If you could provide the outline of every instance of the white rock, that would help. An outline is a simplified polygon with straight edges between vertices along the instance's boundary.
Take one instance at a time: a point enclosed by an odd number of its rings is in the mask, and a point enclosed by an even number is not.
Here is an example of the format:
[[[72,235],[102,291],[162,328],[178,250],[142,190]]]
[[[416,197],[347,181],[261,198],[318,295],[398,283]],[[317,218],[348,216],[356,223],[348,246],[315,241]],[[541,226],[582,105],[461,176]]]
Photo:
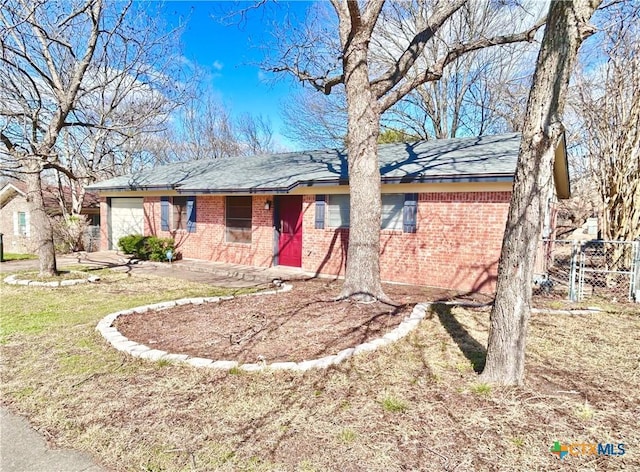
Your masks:
[[[304,371],[306,371],[317,367],[317,361],[315,360],[308,360],[310,361],[305,361],[297,363],[296,366],[293,370]]]
[[[168,353],[165,351],[153,349],[149,350],[141,353],[140,357],[146,359],[154,361],[157,361],[165,357]]]
[[[174,354],[168,353],[170,354],[166,354],[163,358],[163,360],[174,362],[179,362],[186,361],[189,357],[188,355],[182,354]]]
[[[338,364],[349,358],[353,356],[355,351],[355,348],[347,348],[337,353],[334,360],[334,364]]]
[[[137,346],[133,346],[128,349],[127,352],[131,355],[135,357],[142,357],[142,354],[151,350],[152,349],[148,347],[140,344],[135,345]]]
[[[166,309],[171,308],[176,306],[176,303],[172,301],[168,301],[170,302],[163,302],[150,305],[147,307],[151,310],[155,310],[157,311]]]
[[[401,339],[402,336],[395,330],[392,331],[384,335],[382,339],[386,339],[390,341],[390,342],[394,342],[400,339]]]
[[[111,344],[127,342],[130,341],[130,340],[121,334],[118,333],[114,334],[104,335],[105,339]]]
[[[421,321],[421,319],[416,318],[412,318],[410,319],[405,321],[400,325],[404,325],[409,327],[411,331],[412,330],[415,329],[419,324]]]
[[[391,343],[392,341],[383,337],[384,338],[380,338],[370,341],[369,342],[369,343],[375,346],[376,346],[376,348],[385,346]]]
[[[214,361],[210,359],[201,358],[197,357],[191,357],[186,360],[186,363],[196,367],[212,367]]]
[[[297,366],[297,363],[293,362],[276,362],[278,363],[273,363],[268,365],[268,368],[274,370],[296,370]]]
[[[120,316],[125,316],[134,313],[134,310],[130,309],[126,309],[128,310],[124,310],[117,312],[113,313],[110,315],[106,315],[109,316],[114,316],[114,319]]]
[[[114,348],[120,351],[129,352],[129,350],[133,347],[138,345],[138,343],[131,341],[117,341],[119,342],[115,342],[111,343]]]
[[[337,357],[337,355],[331,355],[316,360],[316,367],[321,369],[325,369],[332,365],[334,365]]]
[[[243,364],[239,366],[239,369],[250,372],[255,372],[264,370],[266,366],[263,364],[247,363],[249,364]]]
[[[364,343],[355,347],[354,354],[358,354],[366,352],[374,351],[376,348],[376,346],[370,343]]]
[[[239,363],[235,361],[229,361],[222,360],[218,361],[214,361],[211,366],[213,368],[224,370],[229,370],[238,367]]]

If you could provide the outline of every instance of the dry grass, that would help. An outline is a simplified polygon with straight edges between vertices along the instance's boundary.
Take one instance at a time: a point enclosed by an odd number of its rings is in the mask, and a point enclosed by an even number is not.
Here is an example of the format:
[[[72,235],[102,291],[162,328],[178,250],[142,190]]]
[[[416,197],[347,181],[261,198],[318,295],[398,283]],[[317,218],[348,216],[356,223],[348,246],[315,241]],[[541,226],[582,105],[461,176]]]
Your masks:
[[[45,330],[24,329],[24,323],[8,323],[12,328],[2,347],[2,402],[25,415],[59,445],[90,451],[106,467],[115,471],[272,471],[355,471],[446,470],[453,471],[612,470],[640,468],[640,436],[637,419],[640,415],[640,316],[636,313],[604,313],[585,316],[534,315],[531,326],[528,351],[527,384],[524,388],[497,388],[478,384],[475,371],[481,368],[488,323],[488,313],[438,307],[409,338],[374,353],[363,355],[327,371],[261,373],[221,372],[137,360],[110,349],[94,331],[95,323],[107,312],[153,300],[178,298],[178,289],[148,278],[143,283],[114,274],[103,284],[84,288],[84,308],[74,296],[58,303],[59,293],[42,289],[38,297],[50,309],[73,314],[67,320],[47,321]],[[627,453],[620,457],[568,457],[560,461],[548,451],[554,442],[624,442]],[[27,299],[34,288],[3,286],[3,319],[29,310]],[[188,284],[186,291],[198,290],[197,284]]]

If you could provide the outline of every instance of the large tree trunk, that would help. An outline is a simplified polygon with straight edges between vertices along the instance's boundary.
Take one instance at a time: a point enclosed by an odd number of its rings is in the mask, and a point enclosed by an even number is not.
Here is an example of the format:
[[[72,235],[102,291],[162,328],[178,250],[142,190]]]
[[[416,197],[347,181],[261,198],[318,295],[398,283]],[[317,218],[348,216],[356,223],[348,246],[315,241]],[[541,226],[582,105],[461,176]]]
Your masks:
[[[351,297],[359,300],[386,299],[381,283],[380,272],[380,244],[381,204],[380,173],[377,152],[377,145],[380,118],[377,101],[371,90],[369,79],[368,60],[368,40],[354,35],[343,58],[348,118],[348,140],[347,144],[349,173],[350,203],[350,223],[346,275],[341,297]]]
[[[552,0],[527,107],[519,156],[499,266],[495,302],[491,314],[489,338],[485,368],[481,376],[481,381],[511,385],[521,385],[524,380],[525,347],[530,311],[534,262],[537,246],[541,236],[543,214],[546,201],[553,184],[552,171],[555,150],[563,132],[561,120],[570,77],[581,41],[592,32],[587,23],[600,1],[596,0]]]
[[[27,188],[27,199],[29,203],[30,213],[30,234],[39,258],[40,266],[40,275],[45,276],[52,276],[57,275],[56,259],[51,222],[46,212],[42,189],[41,171],[38,160],[32,159],[27,164],[26,168],[28,169],[25,177]]]

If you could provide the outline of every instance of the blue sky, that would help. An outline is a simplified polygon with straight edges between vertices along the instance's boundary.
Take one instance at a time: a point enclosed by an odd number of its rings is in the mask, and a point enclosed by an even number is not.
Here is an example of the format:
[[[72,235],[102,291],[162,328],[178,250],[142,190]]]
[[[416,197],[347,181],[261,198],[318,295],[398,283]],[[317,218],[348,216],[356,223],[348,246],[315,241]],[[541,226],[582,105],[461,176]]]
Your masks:
[[[186,23],[182,36],[183,54],[186,59],[204,69],[207,74],[207,83],[235,117],[246,112],[268,116],[273,124],[277,144],[293,149],[295,145],[282,136],[281,108],[291,94],[301,89],[301,85],[287,78],[274,82],[274,75],[261,71],[259,64],[264,56],[263,46],[272,42],[272,20],[274,15],[283,15],[289,12],[302,15],[310,3],[301,1],[283,2],[275,8],[270,8],[267,14],[260,10],[250,10],[243,21],[237,18],[223,20],[230,10],[253,4],[253,2],[242,4],[233,2],[185,0],[164,2],[161,6],[165,20],[170,28]]]

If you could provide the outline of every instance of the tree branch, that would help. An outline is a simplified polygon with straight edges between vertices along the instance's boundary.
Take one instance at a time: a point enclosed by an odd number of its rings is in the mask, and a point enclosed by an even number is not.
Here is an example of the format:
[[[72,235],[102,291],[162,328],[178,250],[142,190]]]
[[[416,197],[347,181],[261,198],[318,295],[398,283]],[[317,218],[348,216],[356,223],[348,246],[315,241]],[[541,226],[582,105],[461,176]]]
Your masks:
[[[77,180],[76,176],[71,170],[66,167],[55,162],[52,162],[48,161],[43,165],[43,169],[52,169],[64,174],[70,179],[73,181]]]
[[[9,153],[13,153],[14,149],[15,151],[15,146],[9,137],[7,136],[2,132],[0,132],[0,140],[5,146],[9,152]]]
[[[458,10],[468,1],[466,0],[453,0],[450,2],[445,2],[444,6],[435,11],[430,17],[426,26],[414,36],[410,43],[395,63],[388,68],[380,77],[372,81],[371,83],[374,94],[379,98],[383,96],[399,83],[406,75],[415,62],[422,53],[427,42],[432,39],[441,26]]]
[[[333,87],[344,82],[344,76],[343,74],[331,77],[314,77],[306,71],[300,70],[296,67],[286,66],[268,68],[269,71],[277,73],[284,72],[290,74],[302,82],[308,83],[315,89],[329,96]]]
[[[387,91],[381,94],[386,89],[382,88],[377,88],[379,102],[381,113],[392,106],[417,87],[427,82],[438,80],[442,77],[443,71],[446,66],[462,56],[471,52],[481,49],[494,46],[526,41],[529,42],[533,41],[535,34],[544,24],[547,19],[542,19],[529,29],[523,32],[510,35],[503,35],[490,38],[481,38],[465,43],[460,43],[450,48],[446,55],[437,60],[434,65],[412,79],[403,83],[397,88],[386,95]]]

